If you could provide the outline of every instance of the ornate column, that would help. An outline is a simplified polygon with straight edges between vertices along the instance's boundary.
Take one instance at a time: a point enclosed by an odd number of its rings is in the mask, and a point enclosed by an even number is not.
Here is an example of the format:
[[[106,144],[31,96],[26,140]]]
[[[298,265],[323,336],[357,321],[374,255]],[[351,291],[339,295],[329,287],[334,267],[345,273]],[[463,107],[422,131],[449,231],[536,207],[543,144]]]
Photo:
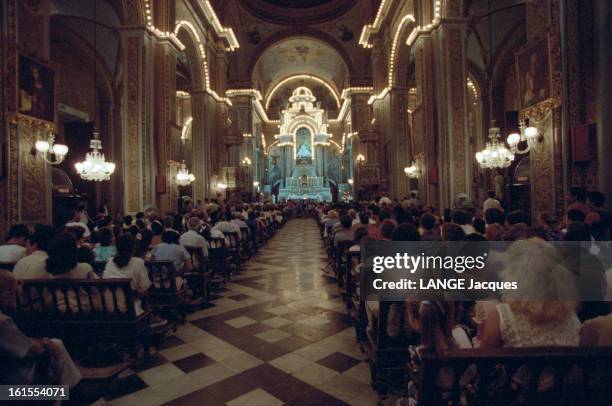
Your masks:
[[[541,212],[548,211],[562,213],[564,205],[564,193],[563,164],[572,158],[563,156],[569,149],[563,144],[561,130],[562,126],[561,117],[562,90],[561,83],[561,61],[559,42],[559,11],[558,2],[554,0],[550,3],[541,1],[537,2],[530,2],[526,3],[527,29],[527,48],[540,39],[549,40],[552,83],[550,98],[520,111],[520,118],[529,118],[529,124],[537,127],[542,138],[542,142],[536,145],[530,152],[531,209],[532,219],[537,219]],[[567,103],[570,111],[570,123],[572,118],[577,119],[579,114],[576,108],[582,106],[580,101]],[[580,95],[572,93],[570,100],[581,100]],[[569,84],[575,87],[576,81],[571,80]]]
[[[123,130],[123,142],[121,146],[122,156],[123,198],[123,212],[127,214],[140,211],[144,204],[143,196],[146,192],[146,188],[151,185],[146,176],[145,161],[152,157],[148,154],[150,146],[147,139],[146,110],[146,99],[145,79],[147,71],[146,52],[149,43],[143,28],[121,31],[123,55]]]
[[[466,86],[467,81],[466,66],[465,41],[467,22],[460,19],[455,19],[451,21],[444,21],[433,35],[433,40],[438,42],[437,52],[434,59],[434,65],[438,87],[436,107],[439,113],[439,133],[442,146],[440,157],[448,168],[440,178],[449,182],[442,185],[442,207],[450,207],[454,198],[457,194],[464,193],[469,196],[471,192],[471,165],[473,157],[468,156],[468,144],[469,140],[468,127],[467,95]]]
[[[252,183],[254,178],[255,166],[256,159],[254,145],[252,136],[254,132],[252,117],[253,119],[252,96],[245,95],[232,98],[232,105],[230,108],[230,116],[243,137],[238,152],[238,163],[241,164],[244,158],[248,158],[252,164],[243,167],[245,179],[244,187],[245,191],[252,191],[253,187]]]
[[[352,155],[349,157],[350,161],[350,165],[353,169],[354,189],[356,195],[357,190],[377,192],[371,189],[380,184],[378,136],[379,138],[379,133],[375,131],[370,131],[371,127],[371,120],[373,116],[371,109],[367,102],[370,96],[368,93],[351,94],[351,128],[353,135],[351,140],[352,146]],[[367,159],[365,165],[374,169],[367,171],[363,170],[364,166],[356,163],[357,158],[360,153]]]
[[[196,179],[192,186],[193,190],[193,196],[195,200],[204,200],[205,198],[212,197],[212,188],[211,188],[213,173],[212,169],[211,148],[211,140],[212,128],[210,120],[208,118],[211,104],[214,105],[214,101],[205,91],[201,90],[191,92],[192,114],[193,119],[192,124],[192,146],[191,150],[192,160],[192,171],[195,175]]]
[[[413,113],[414,155],[423,154],[421,177],[419,183],[420,198],[421,202],[443,208],[443,200],[439,188],[439,179],[443,176],[441,170],[445,166],[438,155],[441,147],[437,141],[437,130],[435,110],[436,96],[436,83],[432,67],[434,63],[434,42],[431,36],[420,36],[413,45],[413,52],[415,60],[416,98]]]

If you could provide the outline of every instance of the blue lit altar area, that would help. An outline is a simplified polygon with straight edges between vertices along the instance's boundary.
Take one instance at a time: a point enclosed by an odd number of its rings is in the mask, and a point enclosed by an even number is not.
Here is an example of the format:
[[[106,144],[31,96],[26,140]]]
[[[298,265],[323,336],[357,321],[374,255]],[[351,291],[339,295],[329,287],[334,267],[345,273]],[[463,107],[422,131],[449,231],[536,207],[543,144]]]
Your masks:
[[[270,149],[269,160],[269,180],[270,184],[278,188],[277,201],[298,200],[332,201],[332,187],[336,186],[340,177],[341,155],[337,144],[331,142],[331,136],[327,130],[327,119],[325,111],[314,106],[316,99],[308,88],[302,86],[294,90],[292,95],[289,99],[290,107],[282,111],[280,133],[275,136],[275,145]]]
[[[329,186],[329,182],[326,182],[324,177],[317,176],[316,171],[312,165],[297,165],[294,169],[291,177],[286,177],[284,187],[280,187],[278,197],[280,201],[290,200],[299,200],[303,199],[319,201],[332,201],[332,196],[331,191]]]

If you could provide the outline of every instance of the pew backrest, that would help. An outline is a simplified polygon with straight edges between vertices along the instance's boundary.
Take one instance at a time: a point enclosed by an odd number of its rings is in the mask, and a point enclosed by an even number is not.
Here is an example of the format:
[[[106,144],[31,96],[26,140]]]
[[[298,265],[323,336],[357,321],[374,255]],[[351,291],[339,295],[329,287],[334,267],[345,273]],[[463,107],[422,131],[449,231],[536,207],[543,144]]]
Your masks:
[[[527,404],[589,404],[598,405],[609,404],[612,384],[612,347],[538,347],[536,348],[464,349],[451,350],[441,358],[429,353],[419,353],[417,362],[411,361],[410,373],[413,381],[417,384],[419,395],[419,404],[436,404],[445,396],[450,398],[457,405],[462,397],[469,404],[494,404],[502,402],[506,404],[518,404],[519,400]],[[452,387],[446,387],[443,394],[437,383],[441,374],[453,376]]]
[[[87,319],[106,320],[131,320],[136,318],[134,295],[131,285],[131,278],[119,279],[89,279],[85,280],[75,279],[33,279],[24,281],[22,292],[17,296],[18,304],[14,314],[17,319],[37,320],[74,321]]]
[[[152,284],[150,290],[150,294],[160,293],[175,292],[177,291],[177,279],[178,273],[172,261],[164,261],[156,260],[154,261],[147,261],[145,264],[149,274],[149,278]]]

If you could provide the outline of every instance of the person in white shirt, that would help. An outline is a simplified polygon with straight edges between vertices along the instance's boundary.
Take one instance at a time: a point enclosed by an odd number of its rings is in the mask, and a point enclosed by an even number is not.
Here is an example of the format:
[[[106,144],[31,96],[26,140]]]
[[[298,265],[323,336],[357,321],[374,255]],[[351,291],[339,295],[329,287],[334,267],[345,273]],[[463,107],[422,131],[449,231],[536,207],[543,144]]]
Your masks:
[[[79,212],[75,211],[71,215],[70,219],[65,225],[66,228],[75,227],[79,227],[83,228],[84,232],[83,237],[87,240],[90,236],[90,231],[88,226],[80,221],[81,219]]]
[[[223,233],[240,233],[240,228],[237,224],[232,222],[232,216],[231,212],[227,212],[226,215],[225,221],[221,221],[217,222],[215,226],[214,225],[213,230],[217,230],[222,232]]]
[[[202,222],[199,218],[195,217],[191,217],[187,223],[188,230],[186,233],[182,234],[179,240],[180,245],[184,246],[197,247],[201,247],[204,257],[208,257],[208,249],[209,245],[205,238],[198,233],[202,226]]]
[[[239,214],[235,214],[233,220],[232,218],[231,223],[238,225],[239,228],[248,228],[247,224],[246,223],[243,219],[242,214],[238,213]]]
[[[410,199],[407,200],[407,204],[409,208],[418,208],[420,204],[417,198],[417,194],[415,192],[411,192],[410,195]]]
[[[50,235],[47,233],[39,231],[29,236],[26,242],[27,251],[28,255],[17,262],[14,268],[13,273],[16,279],[32,279],[47,278],[48,274],[46,270],[46,263],[48,256],[47,251],[50,239]]]
[[[143,313],[143,311],[140,298],[146,295],[151,285],[147,269],[146,268],[143,259],[139,258],[133,256],[135,246],[134,241],[130,234],[123,234],[117,240],[116,246],[117,250],[117,255],[107,262],[103,275],[103,279],[122,278],[127,278],[131,279],[131,285],[137,297],[135,301],[137,315]]]
[[[19,224],[12,227],[9,232],[7,241],[4,245],[0,245],[0,262],[7,263],[15,263],[27,255],[26,248],[26,240],[30,233],[26,225]]]
[[[483,212],[486,212],[486,210],[493,208],[497,209],[502,210],[502,208],[501,204],[497,198],[496,200],[495,193],[492,189],[487,192],[487,199],[484,201],[483,206]]]

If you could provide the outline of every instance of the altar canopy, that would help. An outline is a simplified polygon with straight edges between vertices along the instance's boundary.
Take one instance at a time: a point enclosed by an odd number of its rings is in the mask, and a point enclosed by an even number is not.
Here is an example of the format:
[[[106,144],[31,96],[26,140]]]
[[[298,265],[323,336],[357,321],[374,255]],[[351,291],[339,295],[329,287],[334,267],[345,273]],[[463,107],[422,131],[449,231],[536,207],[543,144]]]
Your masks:
[[[281,166],[275,165],[283,172],[281,186],[279,190],[279,200],[302,198],[324,201],[330,201],[332,197],[326,163],[332,161],[329,140],[331,136],[327,130],[327,116],[324,110],[315,106],[316,98],[308,87],[300,86],[295,89],[289,99],[290,107],[282,111],[281,118],[280,133],[275,136],[278,147],[273,158]]]

